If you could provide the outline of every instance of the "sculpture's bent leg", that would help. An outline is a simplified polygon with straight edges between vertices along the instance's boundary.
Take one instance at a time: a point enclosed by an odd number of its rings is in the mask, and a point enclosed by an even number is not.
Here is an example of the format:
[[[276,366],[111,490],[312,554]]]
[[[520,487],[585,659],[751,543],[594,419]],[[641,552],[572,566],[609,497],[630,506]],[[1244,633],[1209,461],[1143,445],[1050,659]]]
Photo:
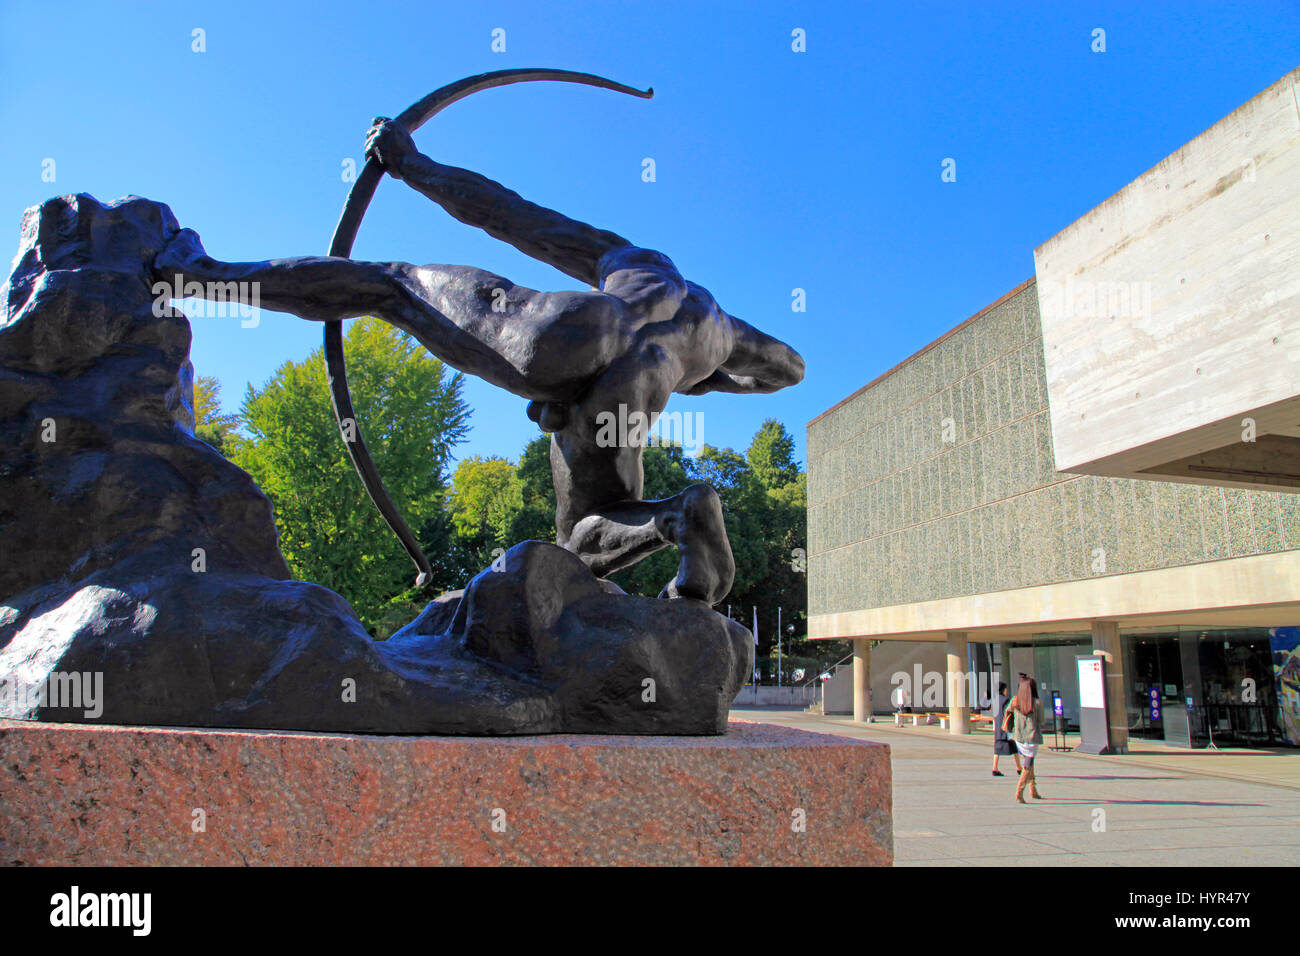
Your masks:
[[[577,523],[563,545],[578,556],[597,576],[604,576],[631,565],[669,544],[676,545],[681,556],[677,577],[665,587],[660,597],[690,597],[714,605],[724,598],[733,584],[735,567],[724,524],[720,499],[712,487],[695,483],[674,497],[655,501],[624,501],[600,507]]]

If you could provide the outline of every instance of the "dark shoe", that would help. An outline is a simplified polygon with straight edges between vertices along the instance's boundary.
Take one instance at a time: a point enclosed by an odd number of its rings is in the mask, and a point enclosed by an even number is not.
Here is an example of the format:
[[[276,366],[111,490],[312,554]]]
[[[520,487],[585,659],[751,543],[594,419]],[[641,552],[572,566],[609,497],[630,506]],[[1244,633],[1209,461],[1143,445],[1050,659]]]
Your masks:
[[[997,770],[993,770],[992,773],[993,776],[1000,777],[1005,776],[1003,773]]]

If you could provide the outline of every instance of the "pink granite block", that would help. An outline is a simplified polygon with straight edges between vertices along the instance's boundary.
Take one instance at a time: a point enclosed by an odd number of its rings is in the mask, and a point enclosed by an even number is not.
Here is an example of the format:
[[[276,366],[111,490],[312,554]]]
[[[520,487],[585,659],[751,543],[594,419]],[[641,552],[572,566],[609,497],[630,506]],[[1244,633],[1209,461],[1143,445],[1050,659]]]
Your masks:
[[[0,720],[0,862],[10,865],[234,865],[625,864],[674,865],[891,865],[893,856],[890,755],[886,745],[750,722],[731,722],[728,735],[713,737],[544,736],[491,738],[357,735],[102,726]]]

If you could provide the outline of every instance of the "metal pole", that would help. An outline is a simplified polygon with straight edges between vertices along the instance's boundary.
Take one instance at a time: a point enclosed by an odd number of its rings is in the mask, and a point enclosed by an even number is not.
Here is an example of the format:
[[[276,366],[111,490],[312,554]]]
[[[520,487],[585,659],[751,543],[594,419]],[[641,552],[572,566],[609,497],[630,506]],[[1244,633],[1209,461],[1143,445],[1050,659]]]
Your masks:
[[[781,619],[782,609],[778,606],[777,641],[777,665],[778,687],[782,686],[782,668],[781,639]]]

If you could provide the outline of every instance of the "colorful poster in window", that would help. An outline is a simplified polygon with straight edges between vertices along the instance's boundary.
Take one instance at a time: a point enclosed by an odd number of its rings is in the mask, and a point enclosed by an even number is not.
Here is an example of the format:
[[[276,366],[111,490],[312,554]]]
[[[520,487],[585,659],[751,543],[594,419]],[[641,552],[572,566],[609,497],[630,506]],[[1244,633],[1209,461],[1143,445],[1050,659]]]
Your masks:
[[[1283,627],[1270,630],[1270,640],[1274,670],[1275,686],[1279,709],[1279,720],[1283,735],[1290,743],[1300,745],[1300,627]]]

